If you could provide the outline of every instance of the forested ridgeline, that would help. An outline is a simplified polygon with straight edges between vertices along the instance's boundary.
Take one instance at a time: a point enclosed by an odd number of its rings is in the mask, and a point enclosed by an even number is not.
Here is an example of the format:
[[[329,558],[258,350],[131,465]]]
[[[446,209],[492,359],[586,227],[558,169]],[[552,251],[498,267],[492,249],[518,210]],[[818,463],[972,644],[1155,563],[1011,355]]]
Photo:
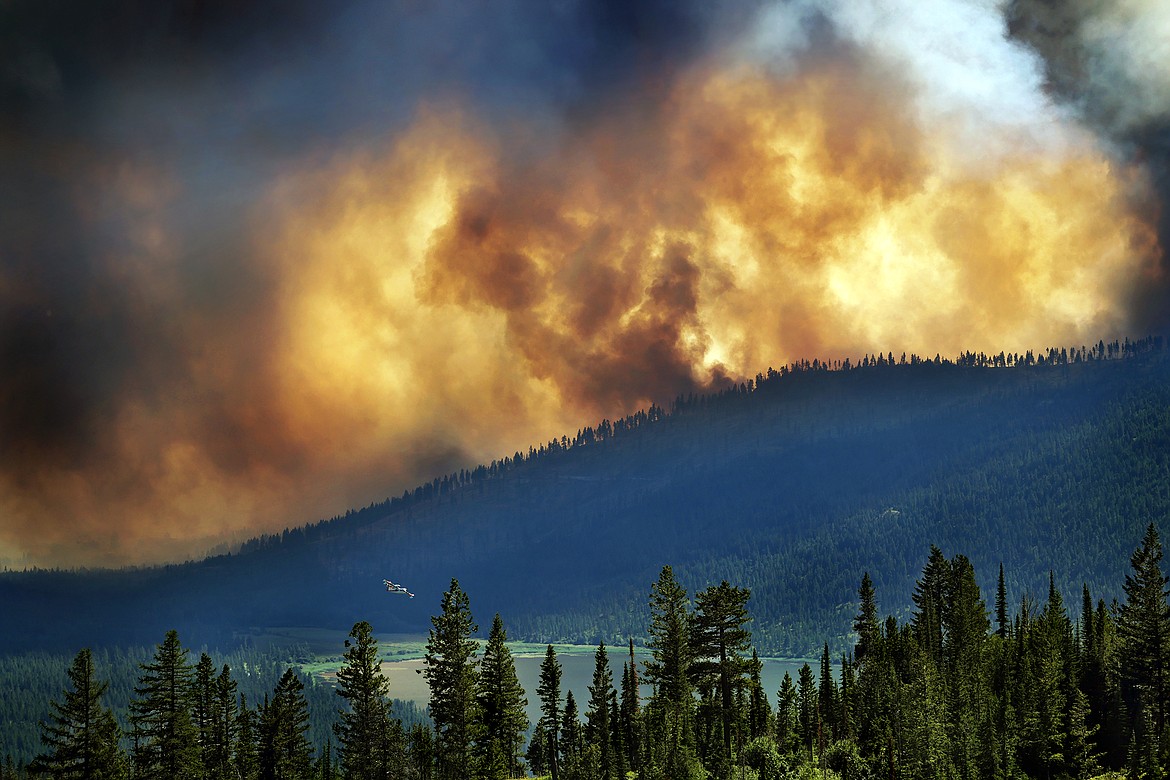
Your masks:
[[[808,655],[827,637],[834,653],[848,646],[840,615],[854,595],[853,571],[874,571],[875,585],[895,604],[910,603],[921,539],[934,539],[942,548],[969,550],[985,591],[999,561],[1007,568],[1009,594],[1043,590],[1052,567],[1059,587],[1071,593],[1084,582],[1108,599],[1119,594],[1113,577],[1146,524],[1170,518],[1170,356],[1156,339],[1029,355],[964,355],[952,360],[880,355],[849,363],[801,362],[705,396],[688,396],[483,466],[449,475],[388,502],[246,545],[242,551],[184,565],[109,572],[11,572],[0,576],[6,620],[0,621],[0,652],[63,646],[148,645],[170,627],[225,648],[254,626],[317,626],[342,630],[367,617],[388,632],[423,633],[433,604],[453,573],[489,612],[507,614],[514,637],[543,642],[643,641],[648,616],[643,587],[666,562],[697,588],[726,579],[752,589],[757,648],[770,655]],[[389,602],[380,584],[389,575],[423,598]]]
[[[668,565],[662,569],[648,596],[650,661],[636,663],[632,641],[620,680],[614,681],[605,644],[598,644],[593,679],[586,691],[561,690],[561,663],[549,644],[535,693],[520,688],[502,620],[497,613],[481,656],[469,599],[455,579],[442,597],[440,614],[432,617],[423,673],[430,687],[430,723],[406,727],[394,716],[370,624],[355,624],[337,677],[339,700],[333,741],[314,744],[303,685],[290,669],[256,711],[237,703],[229,666],[216,673],[205,660],[192,666],[173,631],[144,663],[130,703],[131,731],[120,734],[88,650],[78,655],[69,671],[69,685],[42,728],[45,749],[27,769],[6,765],[4,780],[29,776],[215,778],[422,778],[440,780],[502,780],[531,772],[560,780],[703,780],[811,778],[1089,778],[1111,770],[1132,778],[1162,778],[1170,767],[1170,606],[1159,535],[1151,524],[1131,558],[1118,601],[1108,605],[1084,586],[1079,609],[1067,607],[1053,576],[1046,594],[1009,603],[1001,567],[990,609],[968,558],[932,547],[915,585],[909,617],[881,619],[872,578],[863,573],[853,604],[853,644],[836,660],[824,643],[818,670],[805,663],[795,680],[786,673],[772,704],[760,683],[761,662],[753,644],[750,591],[724,582],[689,595]],[[539,698],[541,717],[531,725],[523,710],[528,694]]]

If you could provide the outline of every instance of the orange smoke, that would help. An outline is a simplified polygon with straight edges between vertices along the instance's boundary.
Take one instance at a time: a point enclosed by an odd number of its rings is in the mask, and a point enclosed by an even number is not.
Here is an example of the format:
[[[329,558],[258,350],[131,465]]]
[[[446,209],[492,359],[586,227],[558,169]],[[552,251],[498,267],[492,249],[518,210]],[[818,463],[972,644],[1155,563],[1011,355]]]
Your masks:
[[[858,65],[836,63],[788,78],[726,68],[696,70],[672,86],[666,100],[631,101],[554,138],[520,122],[500,130],[449,107],[424,109],[409,130],[382,149],[356,151],[287,177],[257,212],[256,248],[274,285],[261,350],[235,350],[229,334],[217,333],[191,356],[193,385],[181,396],[122,406],[114,422],[109,463],[0,485],[0,511],[21,519],[14,537],[37,560],[119,562],[200,552],[216,540],[297,525],[384,497],[445,470],[497,457],[653,402],[805,357],[855,357],[873,350],[951,355],[967,349],[995,352],[1091,342],[1126,331],[1126,296],[1156,264],[1158,248],[1150,220],[1131,205],[1148,198],[1142,178],[1088,143],[1005,151],[994,159],[967,160],[946,141],[947,126],[924,126],[907,107],[907,90],[865,75]],[[232,396],[227,421],[200,420],[200,398]],[[66,538],[30,533],[44,518],[70,516]],[[63,544],[88,536],[107,546],[90,557],[64,552]],[[128,518],[124,536],[101,535],[110,515]]]
[[[486,455],[502,430],[536,422],[545,430],[671,398],[676,393],[806,356],[848,356],[881,349],[954,354],[964,349],[1013,350],[1093,340],[1125,329],[1124,295],[1158,258],[1154,232],[1129,204],[1143,186],[1138,176],[1089,145],[1047,154],[1012,154],[981,164],[954,158],[884,90],[847,66],[831,66],[798,79],[777,80],[745,72],[701,73],[679,84],[664,105],[599,118],[555,148],[529,154],[507,137],[491,136],[453,112],[429,112],[383,158],[347,160],[312,182],[330,193],[289,220],[290,277],[307,280],[288,297],[298,314],[285,354],[303,366],[330,366],[324,388],[336,381],[391,404],[388,427],[422,407],[454,421],[453,430],[484,429],[482,407],[501,420],[471,448]]]

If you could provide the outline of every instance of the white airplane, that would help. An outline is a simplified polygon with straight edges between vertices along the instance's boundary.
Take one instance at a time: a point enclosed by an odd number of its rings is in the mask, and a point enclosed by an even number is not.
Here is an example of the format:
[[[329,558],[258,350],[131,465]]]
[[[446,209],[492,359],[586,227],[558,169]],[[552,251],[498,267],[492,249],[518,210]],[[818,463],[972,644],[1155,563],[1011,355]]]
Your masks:
[[[413,599],[415,595],[409,591],[403,586],[395,583],[385,578],[383,581],[388,592],[399,594],[403,594]]]

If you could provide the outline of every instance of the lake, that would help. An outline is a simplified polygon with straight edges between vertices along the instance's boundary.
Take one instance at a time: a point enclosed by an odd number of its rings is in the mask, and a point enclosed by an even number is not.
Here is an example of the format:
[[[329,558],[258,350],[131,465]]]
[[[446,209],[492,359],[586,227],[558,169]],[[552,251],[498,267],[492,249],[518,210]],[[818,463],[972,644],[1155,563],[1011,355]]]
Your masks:
[[[579,652],[558,652],[557,658],[562,667],[561,693],[563,701],[568,691],[572,691],[582,717],[587,706],[595,662],[595,648],[582,647]],[[422,659],[383,662],[381,669],[390,681],[390,697],[413,701],[425,708],[429,699],[429,691],[421,671],[424,665]],[[796,681],[800,667],[807,662],[819,676],[819,660],[782,658],[762,659],[762,683],[774,710],[779,687],[786,671]],[[526,709],[530,723],[534,725],[540,715],[538,698],[536,693],[543,654],[525,655],[513,655],[518,677],[527,694],[528,704]],[[623,665],[628,659],[628,649],[619,647],[607,649],[615,688],[620,689]],[[646,653],[636,652],[635,658],[639,663],[639,674],[643,673],[642,662],[650,656]],[[649,686],[642,686],[643,701],[650,693]]]

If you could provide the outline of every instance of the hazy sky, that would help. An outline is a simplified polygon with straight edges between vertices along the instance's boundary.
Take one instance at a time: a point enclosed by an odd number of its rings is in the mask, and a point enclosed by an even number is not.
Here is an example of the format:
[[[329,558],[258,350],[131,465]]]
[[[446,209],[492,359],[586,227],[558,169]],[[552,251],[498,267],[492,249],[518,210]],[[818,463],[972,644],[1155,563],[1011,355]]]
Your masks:
[[[934,0],[794,0],[790,2],[515,0],[0,0],[0,560],[12,565],[112,565],[198,556],[217,543],[313,521],[384,498],[440,473],[503,455],[676,395],[799,359],[887,352],[1019,351],[1164,331],[1167,320],[1163,196],[1170,191],[1170,9],[1159,0]]]

